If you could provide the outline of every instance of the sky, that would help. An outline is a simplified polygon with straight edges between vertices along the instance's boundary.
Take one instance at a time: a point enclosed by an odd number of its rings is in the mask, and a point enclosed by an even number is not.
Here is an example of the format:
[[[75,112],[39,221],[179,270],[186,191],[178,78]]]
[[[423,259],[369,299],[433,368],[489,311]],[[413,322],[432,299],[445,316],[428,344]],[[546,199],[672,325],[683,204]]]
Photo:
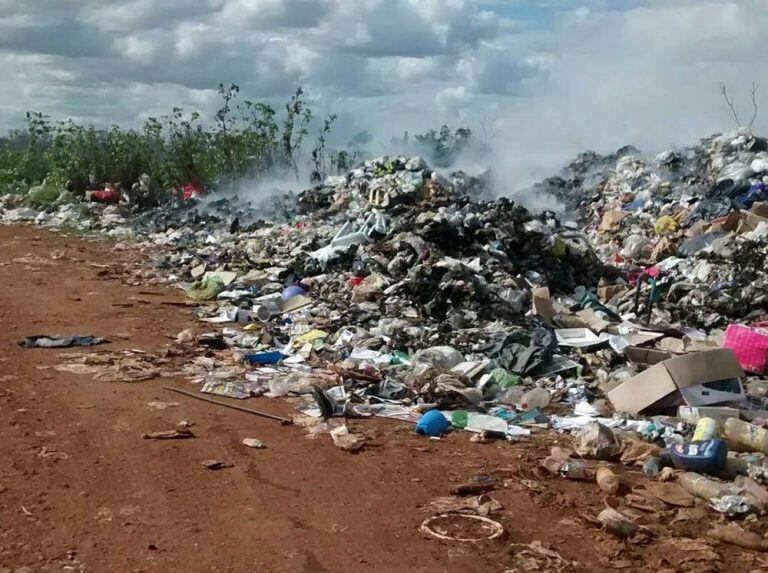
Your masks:
[[[338,144],[365,129],[384,142],[406,130],[413,134],[444,124],[468,127],[496,150],[494,162],[511,179],[519,181],[544,175],[576,153],[588,149],[607,152],[630,143],[650,152],[685,144],[736,125],[719,92],[720,81],[726,83],[744,122],[751,116],[751,82],[765,82],[756,95],[761,108],[754,128],[768,133],[768,60],[765,56],[768,0],[279,0],[0,0],[0,131],[21,126],[25,110],[41,111],[57,119],[71,118],[98,125],[139,126],[147,117],[167,114],[174,106],[200,111],[209,118],[218,107],[218,83],[237,83],[248,98],[281,105],[299,85],[318,114],[338,114],[334,135]]]

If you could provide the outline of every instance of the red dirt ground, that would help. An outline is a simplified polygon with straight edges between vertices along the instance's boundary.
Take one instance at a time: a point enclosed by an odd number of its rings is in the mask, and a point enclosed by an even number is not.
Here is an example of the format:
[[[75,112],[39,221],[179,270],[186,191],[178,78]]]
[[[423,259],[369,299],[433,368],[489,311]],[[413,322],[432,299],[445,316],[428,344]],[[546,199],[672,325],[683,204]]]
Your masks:
[[[344,572],[349,571],[502,572],[511,566],[511,545],[539,540],[575,565],[568,571],[685,570],[676,552],[664,544],[666,536],[700,536],[710,523],[687,522],[663,529],[664,535],[641,545],[621,542],[580,520],[583,515],[595,515],[605,506],[596,485],[542,477],[534,470],[555,440],[551,432],[520,443],[470,443],[468,433],[457,432],[436,443],[415,435],[407,423],[385,420],[351,421],[352,429],[370,436],[369,446],[355,455],[337,449],[327,435],[310,441],[303,430],[191,399],[162,389],[167,384],[190,387],[187,381],[159,379],[136,383],[109,383],[52,369],[63,349],[21,349],[15,342],[31,334],[95,334],[113,341],[97,349],[137,348],[156,351],[194,321],[190,308],[159,304],[154,300],[181,301],[176,291],[163,287],[125,284],[140,254],[114,250],[110,241],[59,235],[37,228],[0,226],[0,421],[0,571]],[[418,509],[434,497],[448,495],[451,487],[482,475],[498,477],[500,487],[490,494],[505,506],[495,517],[507,529],[504,539],[482,543],[450,543],[423,537],[417,527],[430,513]],[[748,571],[763,563],[757,554],[714,544],[723,561],[696,565],[696,571]],[[193,421],[196,438],[176,441],[142,440],[141,433],[171,429],[182,419]],[[264,398],[248,400],[244,405],[284,415],[293,413],[289,403]],[[200,465],[206,459],[223,459],[235,466],[214,472]],[[240,443],[244,437],[258,437],[269,449],[251,450]],[[180,406],[159,411],[147,407],[148,401],[180,401]],[[67,454],[67,459],[40,456],[42,448]],[[629,483],[638,480],[639,470],[624,469]],[[533,491],[519,482],[520,476],[534,479]]]

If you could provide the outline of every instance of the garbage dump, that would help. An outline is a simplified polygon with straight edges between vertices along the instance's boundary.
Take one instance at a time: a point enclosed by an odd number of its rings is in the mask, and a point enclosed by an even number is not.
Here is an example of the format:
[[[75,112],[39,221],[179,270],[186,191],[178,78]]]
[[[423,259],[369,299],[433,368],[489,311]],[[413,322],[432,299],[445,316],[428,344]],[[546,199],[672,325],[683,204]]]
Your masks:
[[[18,196],[2,197],[2,220],[97,231],[147,253],[152,273],[182,290],[195,305],[200,333],[181,332],[178,343],[208,350],[189,365],[190,390],[226,398],[256,401],[283,398],[293,402],[302,427],[353,454],[365,448],[366,438],[349,430],[343,419],[389,417],[435,442],[450,432],[465,432],[478,440],[525,441],[536,435],[572,434],[572,450],[556,448],[539,463],[550,479],[590,480],[617,503],[594,519],[594,525],[622,539],[648,534],[648,529],[628,518],[621,466],[632,467],[647,481],[646,494],[667,508],[705,504],[707,511],[742,520],[764,513],[768,499],[768,265],[768,141],[742,128],[648,158],[629,146],[611,155],[582,154],[559,174],[534,186],[531,192],[551,194],[564,203],[563,213],[533,213],[491,189],[483,178],[440,174],[419,157],[382,157],[299,193],[270,198],[269,208],[202,189],[139,213],[127,202],[62,203],[43,210],[32,209]],[[733,530],[718,526],[712,539],[732,540]],[[760,539],[748,545],[764,550]]]

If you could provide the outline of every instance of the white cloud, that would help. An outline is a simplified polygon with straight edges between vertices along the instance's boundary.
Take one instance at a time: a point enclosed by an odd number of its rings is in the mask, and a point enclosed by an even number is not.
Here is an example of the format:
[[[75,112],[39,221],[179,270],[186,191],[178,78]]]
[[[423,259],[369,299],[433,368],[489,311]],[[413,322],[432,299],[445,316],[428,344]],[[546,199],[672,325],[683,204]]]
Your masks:
[[[406,130],[412,133],[447,124],[463,123],[478,131],[483,123],[511,188],[533,176],[547,175],[557,163],[588,147],[607,151],[629,142],[650,150],[686,142],[731,126],[731,117],[719,98],[718,82],[725,81],[748,116],[750,83],[766,78],[763,31],[768,28],[768,4],[763,0],[515,0],[131,0],[31,0],[24,2],[0,0],[0,60],[4,89],[0,91],[0,130],[20,125],[25,109],[36,109],[60,118],[70,116],[104,125],[116,122],[137,125],[145,116],[163,114],[176,105],[210,114],[217,108],[216,89],[219,83],[239,83],[245,96],[279,105],[301,84],[320,115],[339,112],[337,139],[347,141],[354,130],[367,129],[383,141]],[[759,128],[768,129],[768,81],[760,94]]]

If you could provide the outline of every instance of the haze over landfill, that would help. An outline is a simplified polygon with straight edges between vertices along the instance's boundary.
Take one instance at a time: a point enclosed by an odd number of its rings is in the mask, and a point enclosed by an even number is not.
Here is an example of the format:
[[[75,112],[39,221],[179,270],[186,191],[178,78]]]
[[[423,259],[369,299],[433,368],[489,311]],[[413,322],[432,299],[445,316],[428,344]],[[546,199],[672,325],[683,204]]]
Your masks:
[[[20,2],[0,1],[0,58],[4,87],[0,96],[0,130],[18,126],[27,109],[103,125],[138,126],[148,115],[160,116],[176,106],[213,114],[218,107],[217,84],[235,82],[253,99],[280,103],[299,85],[320,114],[339,114],[333,136],[335,143],[345,143],[356,133],[365,129],[381,144],[405,132],[422,132],[445,123],[453,127],[466,126],[489,141],[499,155],[498,162],[516,178],[543,177],[578,152],[591,148],[604,153],[630,143],[649,153],[686,143],[733,125],[717,86],[725,81],[741,106],[749,106],[750,83],[765,78],[764,34],[768,21],[768,6],[764,1],[638,0],[499,1],[495,0],[170,0]],[[763,113],[755,126],[759,132],[768,128],[768,113]]]

